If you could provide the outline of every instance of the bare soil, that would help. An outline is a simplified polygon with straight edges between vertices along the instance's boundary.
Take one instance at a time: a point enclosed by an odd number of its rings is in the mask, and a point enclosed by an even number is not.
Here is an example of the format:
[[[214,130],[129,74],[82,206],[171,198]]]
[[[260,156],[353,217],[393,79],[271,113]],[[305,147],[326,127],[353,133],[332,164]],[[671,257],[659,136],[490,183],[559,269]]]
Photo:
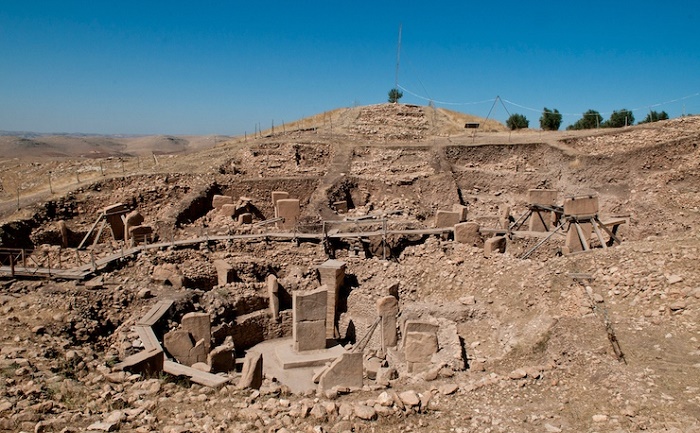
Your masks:
[[[9,149],[30,146],[30,154],[9,154],[1,162],[2,248],[32,248],[66,267],[88,259],[72,250],[87,232],[102,208],[119,201],[139,210],[161,241],[260,231],[219,215],[210,205],[214,193],[249,198],[264,218],[272,218],[271,191],[287,190],[303,204],[299,230],[316,231],[326,219],[352,231],[353,225],[342,218],[372,215],[385,218],[392,228],[433,228],[435,213],[458,203],[468,206],[468,220],[493,229],[505,207],[516,218],[527,210],[527,189],[542,187],[560,190],[560,202],[569,195],[598,194],[603,218],[628,217],[620,232],[623,245],[569,256],[556,255],[564,239],[557,236],[526,261],[518,258],[535,240],[510,240],[505,254],[484,258],[482,249],[437,236],[391,237],[386,261],[375,244],[367,245],[366,258],[350,257],[353,244],[336,244],[338,259],[347,261],[351,298],[372,305],[394,283],[399,283],[399,305],[455,321],[469,368],[434,380],[406,373],[391,385],[396,392],[410,389],[432,397],[420,413],[395,413],[370,422],[351,416],[354,431],[553,432],[700,431],[700,328],[699,217],[700,207],[700,117],[689,117],[615,130],[565,132],[511,131],[482,119],[485,128],[475,131],[464,129],[474,118],[440,109],[384,104],[337,110],[263,132],[259,137],[239,137],[197,150],[177,141],[160,155],[145,141],[99,143],[98,155],[80,156],[64,150],[78,142],[13,142]],[[339,416],[292,416],[288,423],[278,401],[315,405],[314,396],[291,396],[269,381],[258,395],[228,387],[217,392],[164,377],[113,381],[109,368],[134,338],[129,326],[159,298],[177,299],[180,312],[199,308],[213,313],[221,325],[262,302],[259,283],[272,272],[292,290],[316,287],[314,267],[328,258],[322,244],[263,241],[236,241],[142,252],[101,272],[102,288],[90,289],[84,282],[5,278],[0,284],[0,431],[82,431],[116,411],[125,412],[120,431],[314,431],[343,431]],[[212,260],[220,258],[239,263],[241,285],[219,291]],[[370,388],[334,399],[336,406],[374,402],[382,390]],[[153,280],[154,269],[176,269],[185,281],[181,288]],[[99,258],[123,247],[105,234],[91,250]],[[70,248],[62,248],[58,221],[65,221],[72,235]],[[346,199],[350,208],[348,215],[337,215],[331,204]],[[447,396],[437,391],[444,384],[458,384],[458,392]],[[608,336],[611,329],[625,357],[616,356]],[[257,409],[273,416],[249,417]]]

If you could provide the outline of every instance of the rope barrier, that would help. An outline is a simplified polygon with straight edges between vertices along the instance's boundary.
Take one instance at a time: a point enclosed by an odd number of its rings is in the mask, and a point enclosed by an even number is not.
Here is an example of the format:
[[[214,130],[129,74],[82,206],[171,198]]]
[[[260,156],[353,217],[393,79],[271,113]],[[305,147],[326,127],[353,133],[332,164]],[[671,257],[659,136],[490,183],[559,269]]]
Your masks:
[[[437,104],[442,105],[462,106],[467,105],[475,105],[487,103],[495,103],[500,99],[501,101],[522,109],[538,113],[543,113],[543,110],[537,109],[516,103],[506,99],[498,97],[482,101],[466,102],[450,102],[437,100],[420,95],[400,85],[397,85],[398,88],[407,93],[417,98]],[[646,111],[656,107],[678,102],[700,96],[700,92],[699,92],[678,98],[658,103],[651,104],[627,110],[627,109],[619,111],[633,112],[642,110]],[[577,113],[558,112],[563,116],[584,116],[588,114],[583,112]],[[614,112],[596,112],[600,115],[603,116],[612,114]]]

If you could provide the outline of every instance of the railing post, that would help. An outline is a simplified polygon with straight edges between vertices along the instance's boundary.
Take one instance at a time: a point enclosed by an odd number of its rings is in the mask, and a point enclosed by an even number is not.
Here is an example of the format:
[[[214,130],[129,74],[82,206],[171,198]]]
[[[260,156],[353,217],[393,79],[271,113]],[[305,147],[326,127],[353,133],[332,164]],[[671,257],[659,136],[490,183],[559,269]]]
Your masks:
[[[12,252],[10,252],[10,260],[11,276],[14,277],[15,277],[15,263],[14,256]]]

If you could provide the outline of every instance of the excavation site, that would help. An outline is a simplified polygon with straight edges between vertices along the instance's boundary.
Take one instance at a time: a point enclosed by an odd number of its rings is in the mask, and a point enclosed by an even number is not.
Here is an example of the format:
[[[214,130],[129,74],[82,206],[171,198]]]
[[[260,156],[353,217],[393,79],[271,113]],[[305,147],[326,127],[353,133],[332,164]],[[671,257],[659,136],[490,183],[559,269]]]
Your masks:
[[[700,253],[700,117],[691,116],[628,127],[570,131],[509,130],[501,123],[438,108],[393,103],[340,109],[240,137],[230,137],[190,148],[185,138],[160,137],[149,146],[142,142],[83,141],[80,154],[60,154],[53,143],[17,138],[0,161],[0,431],[55,432],[413,432],[700,432],[700,274],[697,270]]]

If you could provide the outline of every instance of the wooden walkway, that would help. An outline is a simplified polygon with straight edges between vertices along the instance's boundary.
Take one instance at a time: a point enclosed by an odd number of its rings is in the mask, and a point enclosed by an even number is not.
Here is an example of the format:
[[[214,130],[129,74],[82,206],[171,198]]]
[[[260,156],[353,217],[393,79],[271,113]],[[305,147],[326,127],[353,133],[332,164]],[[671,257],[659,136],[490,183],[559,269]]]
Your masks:
[[[187,247],[203,243],[245,240],[311,241],[321,241],[325,239],[352,239],[394,235],[419,236],[448,234],[454,231],[453,226],[443,228],[386,230],[363,231],[355,232],[315,233],[287,232],[269,232],[257,234],[225,235],[204,236],[190,239],[181,239],[172,241],[141,245],[121,250],[107,256],[96,259],[92,262],[72,268],[56,268],[37,266],[6,265],[0,266],[0,276],[48,278],[57,279],[73,279],[82,280],[113,263],[113,262],[133,256],[142,251],[175,247]]]

